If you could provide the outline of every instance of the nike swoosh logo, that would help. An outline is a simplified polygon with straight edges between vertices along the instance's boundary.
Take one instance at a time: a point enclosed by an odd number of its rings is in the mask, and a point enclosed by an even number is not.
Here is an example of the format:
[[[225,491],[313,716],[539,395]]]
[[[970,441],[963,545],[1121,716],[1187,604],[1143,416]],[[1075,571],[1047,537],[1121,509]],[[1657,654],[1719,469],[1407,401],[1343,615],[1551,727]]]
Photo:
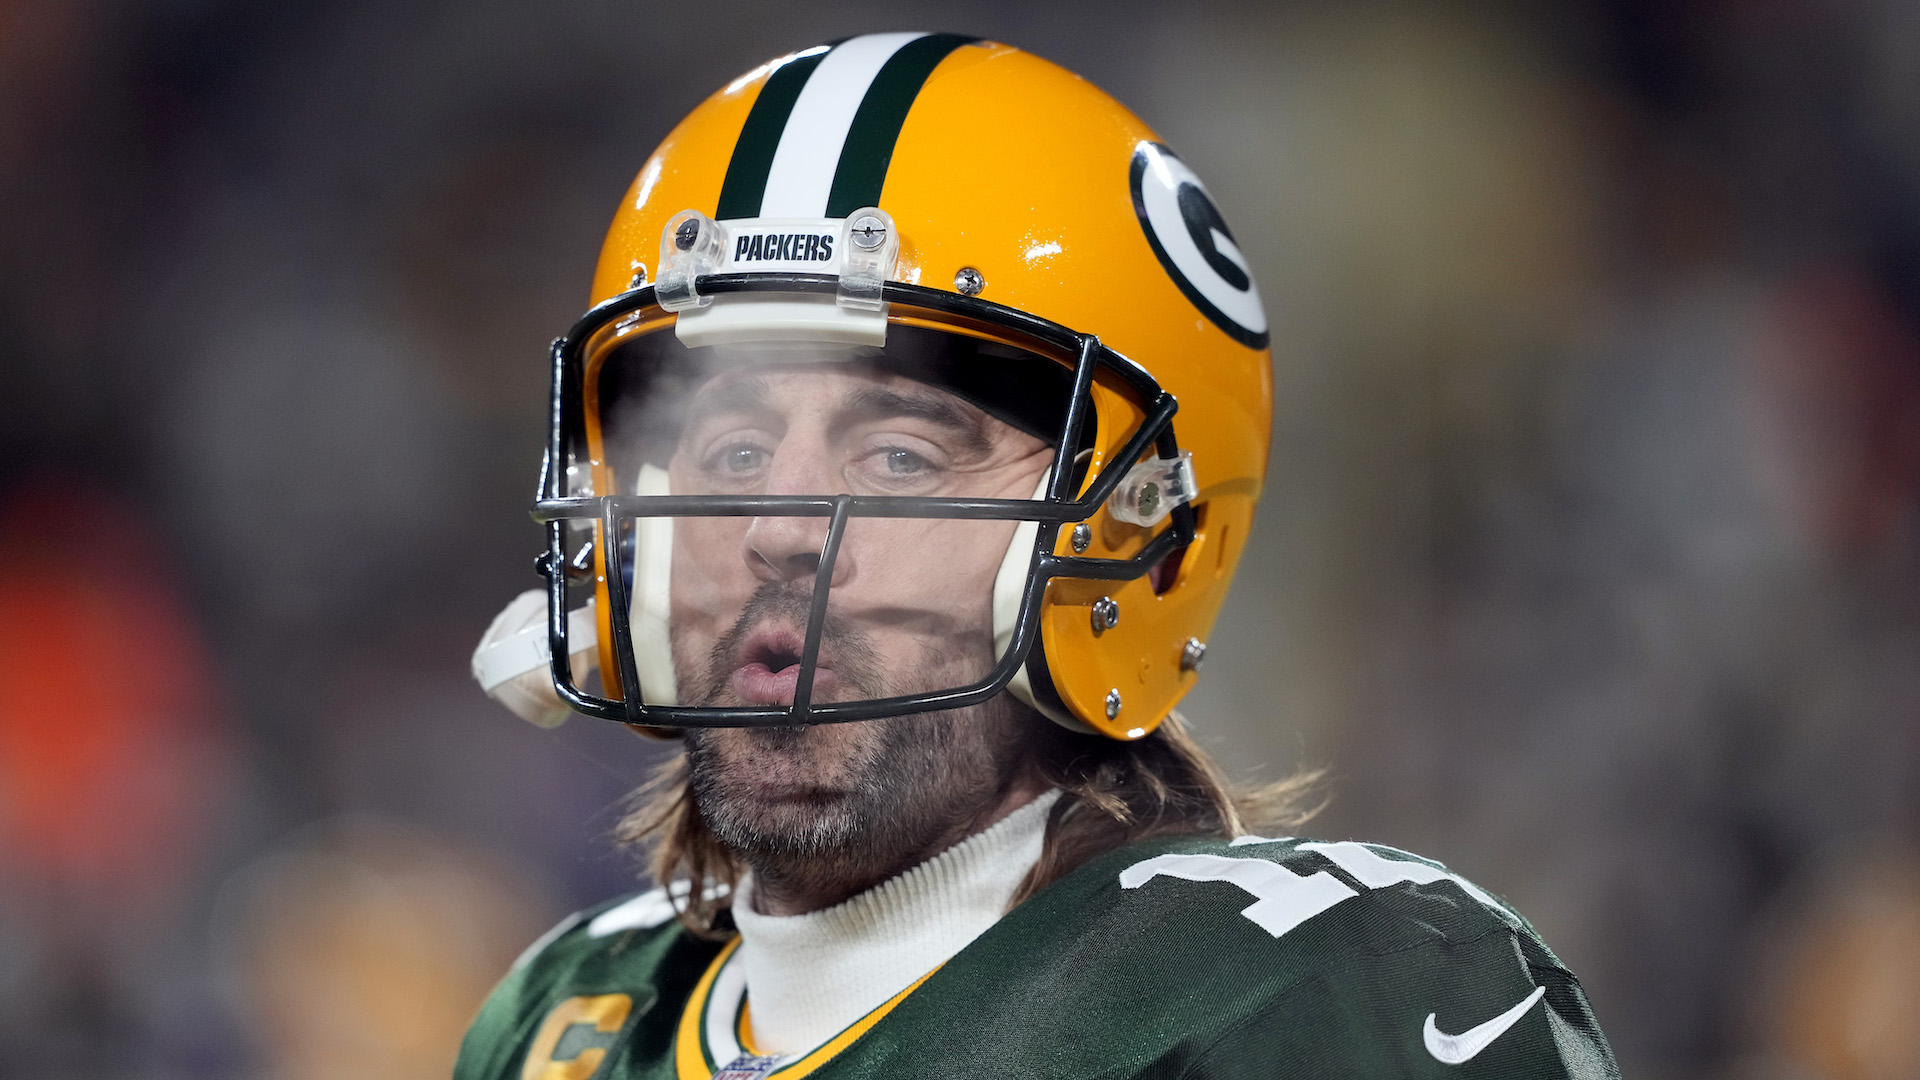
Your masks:
[[[1430,1013],[1424,1022],[1423,1035],[1425,1047],[1434,1058],[1443,1063],[1453,1065],[1461,1064],[1473,1058],[1502,1035],[1544,995],[1545,987],[1537,987],[1526,998],[1502,1014],[1456,1035],[1441,1033],[1436,1024],[1436,1014]]]

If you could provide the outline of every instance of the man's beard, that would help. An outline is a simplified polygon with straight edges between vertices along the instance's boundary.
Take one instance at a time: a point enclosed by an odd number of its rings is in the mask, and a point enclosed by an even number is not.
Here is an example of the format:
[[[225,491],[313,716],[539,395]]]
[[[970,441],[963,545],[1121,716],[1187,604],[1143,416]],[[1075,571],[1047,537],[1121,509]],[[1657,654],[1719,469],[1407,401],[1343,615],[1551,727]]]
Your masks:
[[[763,876],[834,878],[892,873],[929,854],[927,846],[971,822],[1005,792],[1021,759],[1017,746],[1032,729],[1027,710],[1005,693],[973,707],[850,722],[861,730],[840,735],[812,725],[729,731],[689,729],[685,743],[696,807],[715,837]],[[985,629],[976,635],[982,646],[969,653],[960,640],[923,648],[919,664],[886,672],[868,633],[829,614],[822,630],[821,654],[832,657],[835,700],[873,699],[971,684],[990,670],[993,661]],[[698,678],[682,682],[698,689],[697,705],[722,704],[730,695],[729,674],[740,661],[740,644],[769,619],[805,627],[811,596],[785,583],[767,583],[758,589],[733,627],[715,643]],[[832,784],[773,805],[756,792],[756,784],[790,780],[795,770],[806,771],[829,738],[843,743],[846,752],[832,761]]]

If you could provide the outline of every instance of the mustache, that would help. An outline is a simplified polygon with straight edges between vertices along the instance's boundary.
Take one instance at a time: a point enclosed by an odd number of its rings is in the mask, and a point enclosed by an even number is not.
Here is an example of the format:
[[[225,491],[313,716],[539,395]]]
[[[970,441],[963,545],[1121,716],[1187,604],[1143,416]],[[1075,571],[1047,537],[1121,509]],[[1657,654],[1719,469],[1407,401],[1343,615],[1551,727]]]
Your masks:
[[[751,595],[733,626],[718,638],[708,654],[705,675],[699,688],[697,705],[713,705],[729,690],[730,675],[741,662],[744,643],[762,624],[783,624],[800,628],[803,633],[808,629],[812,603],[812,583],[773,582],[763,582]],[[868,634],[829,610],[823,616],[819,654],[832,657],[832,668],[837,682],[860,698],[883,697],[877,650]]]

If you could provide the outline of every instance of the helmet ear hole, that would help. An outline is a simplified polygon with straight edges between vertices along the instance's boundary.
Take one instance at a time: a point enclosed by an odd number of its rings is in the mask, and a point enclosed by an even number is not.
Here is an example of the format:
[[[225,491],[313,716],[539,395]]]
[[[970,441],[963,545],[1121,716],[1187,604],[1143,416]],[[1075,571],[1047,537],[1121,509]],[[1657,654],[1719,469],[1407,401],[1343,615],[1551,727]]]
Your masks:
[[[1148,571],[1148,578],[1155,595],[1164,595],[1175,583],[1188,549],[1188,545],[1182,545],[1167,554],[1164,558]]]
[[[1187,554],[1191,545],[1183,545],[1170,552],[1148,572],[1148,579],[1155,596],[1165,595],[1177,582]],[[1193,506],[1194,521],[1193,525],[1196,542],[1203,535],[1206,527],[1207,504]]]

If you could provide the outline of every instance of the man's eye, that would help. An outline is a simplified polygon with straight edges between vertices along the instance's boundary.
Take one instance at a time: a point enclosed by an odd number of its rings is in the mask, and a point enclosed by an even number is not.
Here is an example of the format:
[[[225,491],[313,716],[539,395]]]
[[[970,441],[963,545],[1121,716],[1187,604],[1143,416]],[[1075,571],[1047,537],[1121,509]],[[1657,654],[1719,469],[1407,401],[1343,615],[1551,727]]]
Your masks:
[[[927,459],[911,451],[899,448],[893,448],[883,452],[883,458],[888,472],[894,475],[912,475],[924,471],[929,465]]]
[[[723,471],[734,473],[744,473],[751,472],[764,466],[767,454],[759,448],[748,445],[736,445],[722,449],[714,458],[714,464]]]

